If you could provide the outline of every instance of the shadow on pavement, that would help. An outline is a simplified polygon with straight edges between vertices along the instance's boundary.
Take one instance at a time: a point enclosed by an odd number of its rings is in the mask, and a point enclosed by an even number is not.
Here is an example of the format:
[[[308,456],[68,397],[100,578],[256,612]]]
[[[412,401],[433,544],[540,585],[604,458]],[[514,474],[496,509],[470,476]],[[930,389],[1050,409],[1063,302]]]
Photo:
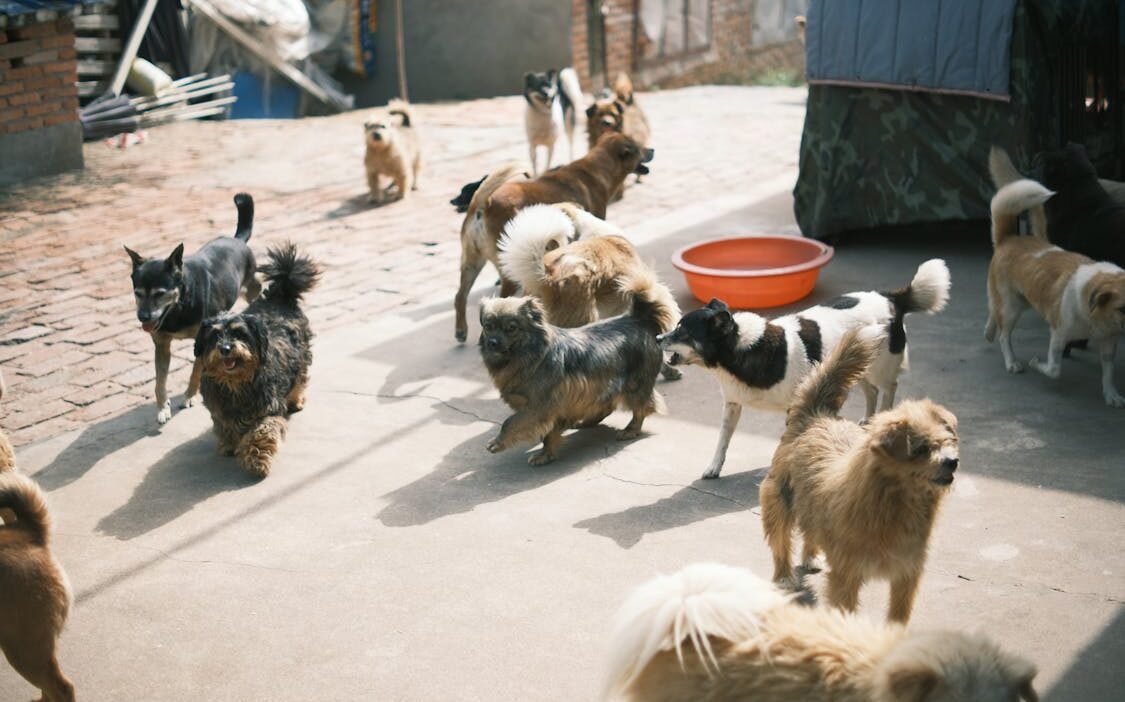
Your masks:
[[[155,420],[156,409],[153,403],[146,403],[121,415],[110,417],[88,426],[45,467],[35,474],[36,481],[48,492],[62,488],[80,479],[99,461],[145,437],[158,435],[158,427]]]
[[[1073,702],[1077,700],[1101,700],[1120,699],[1125,689],[1125,669],[1122,665],[1121,651],[1125,649],[1125,611],[1119,611],[1118,615],[1102,631],[1076,658],[1075,662],[1043,697],[1043,702]]]
[[[444,517],[468,512],[481,505],[498,501],[525,491],[537,489],[580,470],[592,461],[609,457],[629,444],[615,440],[616,426],[602,425],[595,428],[570,432],[565,437],[557,460],[545,466],[529,466],[526,457],[532,446],[517,447],[496,455],[488,454],[485,446],[497,430],[494,426],[452,448],[432,472],[409,484],[383,496],[389,503],[375,516],[382,524],[392,527],[418,526]]]
[[[241,469],[233,458],[217,455],[215,439],[210,431],[176,447],[149,468],[140,484],[136,487],[128,502],[100,520],[96,528],[98,532],[123,540],[135,538],[175,520],[198,504],[219,493],[246,487],[261,482]]]
[[[699,479],[673,494],[648,505],[634,506],[620,512],[607,514],[577,522],[574,526],[613,540],[622,548],[629,549],[638,543],[645,535],[677,528],[729,513],[750,510],[758,505],[758,489],[769,468],[765,467],[749,471],[727,475],[717,480]]]

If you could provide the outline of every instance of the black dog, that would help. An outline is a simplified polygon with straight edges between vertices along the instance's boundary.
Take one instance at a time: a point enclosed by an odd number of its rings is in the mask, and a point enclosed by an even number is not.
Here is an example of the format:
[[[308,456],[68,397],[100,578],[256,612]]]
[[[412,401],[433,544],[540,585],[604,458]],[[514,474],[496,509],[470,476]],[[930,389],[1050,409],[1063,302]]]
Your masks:
[[[1044,204],[1047,221],[1047,233],[1051,242],[1067,250],[1083,254],[1097,261],[1108,261],[1125,268],[1125,206],[1114,200],[1100,183],[1097,174],[1082,145],[1070,142],[1065,148],[1040,154],[1043,184],[1057,193]]]
[[[235,456],[244,469],[260,478],[268,475],[273,457],[285,435],[287,414],[303,409],[312,356],[310,343],[313,336],[306,317],[298,305],[302,296],[316,284],[320,271],[311,259],[298,253],[292,243],[268,251],[269,262],[260,268],[269,287],[239,315],[226,314],[203,323],[196,338],[194,350],[197,364],[202,366],[201,390],[204,403],[210,412],[221,453]]]
[[[463,186],[458,196],[450,200],[450,204],[454,206],[459,213],[466,213],[473,196],[486,178],[487,174],[479,180],[468,183]]]
[[[260,285],[255,277],[255,258],[246,243],[251,235],[254,211],[250,194],[240,193],[233,198],[239,215],[235,237],[220,237],[211,241],[194,254],[184,258],[182,242],[167,259],[146,259],[126,246],[125,250],[133,261],[132,278],[138,319],[144,331],[151,334],[155,346],[157,422],[162,425],[171,418],[171,407],[166,387],[173,339],[195,338],[202,320],[231,309],[241,292],[249,303],[260,293]],[[193,368],[183,406],[191,407],[199,387],[200,366],[197,362]]]

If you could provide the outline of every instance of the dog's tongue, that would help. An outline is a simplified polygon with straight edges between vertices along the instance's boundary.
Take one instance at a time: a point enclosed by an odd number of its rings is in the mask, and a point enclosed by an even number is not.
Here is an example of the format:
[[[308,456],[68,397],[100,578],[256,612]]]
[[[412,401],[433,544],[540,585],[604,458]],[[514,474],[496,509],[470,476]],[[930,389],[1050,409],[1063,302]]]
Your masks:
[[[152,332],[155,328],[155,323],[151,322],[143,322],[142,325],[142,330],[145,332]]]

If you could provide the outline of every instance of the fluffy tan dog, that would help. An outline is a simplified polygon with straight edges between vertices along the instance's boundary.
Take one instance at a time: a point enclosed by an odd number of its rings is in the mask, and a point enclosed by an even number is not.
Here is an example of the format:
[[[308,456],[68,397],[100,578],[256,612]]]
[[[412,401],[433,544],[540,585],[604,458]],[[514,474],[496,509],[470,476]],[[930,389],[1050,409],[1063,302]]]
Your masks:
[[[1114,359],[1118,340],[1125,331],[1125,270],[1111,263],[1094,261],[1083,255],[1066,251],[1038,237],[1016,236],[1017,215],[1024,210],[1036,211],[1054,193],[1035,181],[1023,179],[1001,187],[991,202],[993,254],[988,273],[989,317],[985,332],[988,342],[998,338],[1008,373],[1020,373],[1024,367],[1015,359],[1010,336],[1023,311],[1029,306],[1039,312],[1049,324],[1051,332],[1046,364],[1033,358],[1031,366],[1050,378],[1059,378],[1063,352],[1068,341],[1088,338],[1099,351],[1102,373],[1102,392],[1105,403],[1112,407],[1125,407],[1125,399],[1114,384]],[[1033,227],[1041,226],[1041,219],[1033,218]]]
[[[910,632],[898,624],[877,625],[855,615],[800,606],[769,583],[749,571],[717,564],[694,564],[673,575],[659,577],[638,588],[620,609],[611,643],[610,672],[604,698],[632,702],[990,702],[1037,701],[1032,682],[1037,670],[1031,663],[1003,651],[985,637],[948,631]]]
[[[928,400],[907,401],[892,409],[872,415],[864,426],[836,416],[850,391],[876,357],[882,340],[872,329],[849,331],[827,359],[800,384],[788,412],[786,428],[760,491],[763,528],[774,559],[774,580],[796,586],[791,561],[791,531],[797,526],[803,534],[803,560],[808,567],[822,549],[829,565],[827,598],[830,604],[850,612],[856,609],[861,585],[872,577],[890,580],[889,620],[907,623],[925,563],[928,541],[940,503],[952,482],[959,460],[957,421],[951,412]]]
[[[405,198],[409,191],[416,189],[422,168],[422,159],[418,137],[411,108],[404,100],[390,100],[385,114],[379,114],[366,121],[364,126],[366,146],[366,153],[364,161],[368,184],[370,202],[381,203],[385,201],[388,192],[380,185],[380,176],[390,177],[397,192],[396,200]],[[401,123],[397,125],[393,119],[396,115],[401,117]]]
[[[69,585],[64,572],[49,550],[50,519],[42,492],[33,481],[10,470],[0,473],[0,514],[5,519],[0,531],[0,646],[12,667],[30,683],[41,690],[45,702],[71,702],[75,699],[73,686],[60,669],[56,655],[56,641],[64,626],[72,600]]]
[[[653,158],[653,150],[644,148],[628,137],[620,134],[607,134],[582,158],[548,172],[531,181],[507,180],[524,171],[522,167],[509,165],[487,177],[473,196],[461,228],[461,271],[459,287],[455,299],[455,338],[462,343],[468,336],[466,309],[468,293],[486,262],[498,265],[498,240],[506,224],[523,208],[537,204],[572,202],[597,217],[604,218],[609,199],[629,173],[648,173],[647,163]],[[515,282],[503,277],[500,294],[503,298],[512,295],[517,287]]]

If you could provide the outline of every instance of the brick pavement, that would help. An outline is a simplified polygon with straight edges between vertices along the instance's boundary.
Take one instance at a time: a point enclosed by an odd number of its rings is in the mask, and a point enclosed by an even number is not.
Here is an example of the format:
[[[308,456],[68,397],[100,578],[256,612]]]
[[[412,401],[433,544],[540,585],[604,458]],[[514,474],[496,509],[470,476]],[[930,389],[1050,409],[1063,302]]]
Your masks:
[[[151,130],[147,143],[122,151],[98,143],[86,145],[86,171],[27,183],[0,195],[0,361],[9,391],[0,407],[0,424],[19,446],[111,417],[152,400],[152,344],[134,318],[126,244],[145,255],[165,256],[182,240],[190,252],[218,233],[234,232],[233,193],[244,189],[256,197],[256,222],[251,244],[257,250],[289,238],[308,250],[325,268],[322,286],[309,296],[307,308],[315,331],[322,334],[358,318],[368,322],[386,311],[447,289],[451,307],[459,263],[459,216],[447,202],[466,183],[507,159],[526,159],[521,97],[477,101],[416,106],[427,167],[411,199],[377,208],[367,206],[362,164],[362,112],[292,121],[188,122]],[[799,148],[804,89],[707,86],[640,95],[653,126],[656,154],[651,175],[610,208],[609,218],[629,231],[643,231],[644,222],[690,204],[739,193],[780,167],[793,168]],[[175,343],[169,387],[175,402],[186,386],[191,344]]]

